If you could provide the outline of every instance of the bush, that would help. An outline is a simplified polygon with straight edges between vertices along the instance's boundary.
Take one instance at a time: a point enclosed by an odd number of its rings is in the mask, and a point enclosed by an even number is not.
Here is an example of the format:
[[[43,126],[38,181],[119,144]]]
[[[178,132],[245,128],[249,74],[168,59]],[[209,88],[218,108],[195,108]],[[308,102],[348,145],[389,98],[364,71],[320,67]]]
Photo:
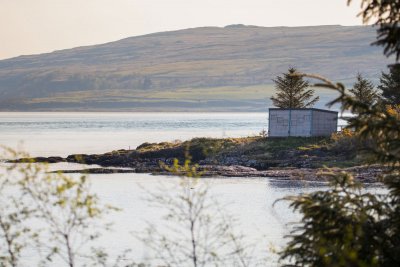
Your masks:
[[[360,142],[358,137],[356,133],[349,129],[345,128],[341,131],[336,133],[331,134],[331,140],[332,142],[329,148],[337,153],[348,153],[350,157],[350,155],[354,155],[356,151],[360,149]]]
[[[390,108],[383,109],[379,104],[370,106],[347,95],[345,88],[342,84],[335,84],[323,78],[319,78],[324,82],[326,87],[338,90],[341,96],[330,104],[341,103],[344,108],[358,115],[349,119],[348,129],[354,129],[357,139],[368,144],[367,148],[374,161],[390,167],[390,171],[384,175],[382,180],[389,193],[380,195],[366,193],[355,183],[350,175],[345,173],[334,175],[330,175],[333,180],[332,189],[328,191],[319,191],[286,199],[292,201],[291,207],[300,212],[302,216],[302,220],[290,235],[289,245],[282,254],[282,260],[290,261],[286,266],[320,266],[324,267],[343,266],[365,267],[370,266],[400,266],[400,120],[396,109]],[[341,135],[335,136],[339,140],[348,138],[349,132],[345,132]],[[319,77],[312,74],[314,78]]]
[[[342,267],[355,266],[359,267],[372,266],[378,266],[382,257],[385,239],[383,224],[391,210],[384,200],[385,196],[367,193],[360,190],[362,186],[354,181],[352,176],[347,173],[334,174],[326,173],[332,180],[332,189],[325,191],[319,191],[299,196],[285,198],[292,202],[290,206],[302,214],[302,219],[290,234],[291,241],[281,255],[283,260],[288,260],[289,264],[284,265],[289,266]]]

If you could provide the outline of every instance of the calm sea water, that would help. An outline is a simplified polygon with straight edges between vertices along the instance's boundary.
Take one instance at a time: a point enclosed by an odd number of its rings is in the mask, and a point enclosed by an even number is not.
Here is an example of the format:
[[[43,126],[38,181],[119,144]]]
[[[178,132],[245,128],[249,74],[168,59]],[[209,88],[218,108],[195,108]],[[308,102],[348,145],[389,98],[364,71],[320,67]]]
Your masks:
[[[4,113],[0,113],[0,144],[15,147],[19,145],[34,156],[44,156],[57,155],[64,156],[74,153],[103,153],[112,150],[134,148],[144,142],[157,142],[189,139],[193,137],[236,137],[256,135],[263,129],[267,129],[267,113]]]
[[[16,148],[22,141],[22,148],[34,156],[65,155],[76,153],[99,153],[124,148],[133,148],[144,142],[153,142],[170,141],[176,139],[184,140],[194,137],[236,137],[254,135],[267,128],[267,113],[261,113],[0,113],[0,144]],[[298,216],[290,210],[285,202],[279,202],[274,206],[275,201],[285,196],[311,191],[321,187],[317,184],[299,184],[279,182],[266,178],[214,178],[201,181],[211,184],[211,192],[220,203],[228,205],[225,211],[238,218],[237,228],[246,235],[248,239],[258,245],[257,257],[268,257],[273,267],[278,256],[267,249],[271,246],[280,249],[285,243],[284,235],[289,233],[288,223],[297,220]],[[99,196],[101,200],[123,209],[111,217],[114,222],[114,232],[105,235],[98,244],[111,250],[112,256],[127,248],[133,249],[136,260],[142,260],[149,256],[149,250],[131,233],[143,231],[147,221],[156,225],[162,220],[160,208],[150,207],[144,199],[161,184],[176,184],[179,178],[156,176],[145,174],[107,174],[107,175],[90,175],[94,190]],[[86,167],[81,165],[60,163],[52,165],[53,169],[72,169]],[[31,255],[26,259],[27,263],[36,256]]]

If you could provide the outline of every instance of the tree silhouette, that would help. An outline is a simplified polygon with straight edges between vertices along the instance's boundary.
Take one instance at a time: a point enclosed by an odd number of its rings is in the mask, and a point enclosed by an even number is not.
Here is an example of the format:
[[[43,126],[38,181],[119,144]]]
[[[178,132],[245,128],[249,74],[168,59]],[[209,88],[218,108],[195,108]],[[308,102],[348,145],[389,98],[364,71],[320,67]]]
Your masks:
[[[374,0],[361,0],[361,6],[362,10],[360,14],[364,23],[366,24],[372,22],[377,28],[377,40],[372,44],[375,45],[384,46],[384,54],[388,57],[392,55],[396,55],[396,61],[400,60],[400,34],[399,25],[400,3],[399,1],[389,0],[382,1]],[[355,0],[348,0],[348,4],[349,4]]]
[[[349,89],[349,91],[355,99],[366,104],[371,105],[375,103],[378,99],[378,95],[376,91],[372,82],[366,79],[359,73],[358,72],[356,80],[357,78],[357,80],[354,84],[352,89]]]
[[[380,84],[378,87],[382,92],[382,96],[386,104],[395,105],[399,105],[400,103],[400,66],[398,65],[394,65],[390,67],[390,69],[389,73],[382,73],[382,75],[380,79]]]
[[[314,93],[314,90],[307,90],[309,83],[299,76],[295,76],[296,70],[295,68],[289,68],[288,73],[284,73],[283,76],[284,77],[278,76],[273,80],[277,91],[277,95],[270,98],[275,106],[281,108],[308,108],[313,106],[319,99],[319,97],[313,97]]]

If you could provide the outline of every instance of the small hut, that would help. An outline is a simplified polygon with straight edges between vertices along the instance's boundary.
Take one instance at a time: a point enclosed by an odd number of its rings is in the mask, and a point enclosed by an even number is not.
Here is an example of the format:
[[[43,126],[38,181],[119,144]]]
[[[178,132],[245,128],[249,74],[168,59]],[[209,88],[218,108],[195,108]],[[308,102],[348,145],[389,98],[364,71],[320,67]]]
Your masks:
[[[311,108],[285,109],[281,108],[269,108],[269,128],[268,133],[270,137],[280,137],[297,136],[301,137],[322,136],[330,136],[332,133],[337,132],[338,122],[338,112],[327,110]]]

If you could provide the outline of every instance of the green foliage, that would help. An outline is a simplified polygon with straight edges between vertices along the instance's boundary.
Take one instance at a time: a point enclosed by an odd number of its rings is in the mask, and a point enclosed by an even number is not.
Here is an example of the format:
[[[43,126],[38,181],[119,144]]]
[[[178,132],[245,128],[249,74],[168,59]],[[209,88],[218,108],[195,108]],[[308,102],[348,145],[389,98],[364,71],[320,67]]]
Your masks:
[[[302,214],[302,220],[294,228],[290,235],[291,239],[282,255],[282,259],[291,263],[285,266],[309,266],[322,267],[327,266],[344,267],[355,266],[353,267],[379,266],[385,239],[382,220],[386,219],[388,206],[382,203],[383,197],[375,194],[363,193],[361,186],[354,181],[352,176],[346,173],[335,174],[326,172],[323,176],[329,176],[332,182],[332,189],[325,191],[319,191],[299,196],[285,198],[291,202],[290,207]]]
[[[400,266],[400,119],[398,107],[399,101],[399,64],[392,66],[389,74],[382,73],[380,89],[384,98],[389,105],[384,109],[380,103],[371,104],[347,94],[344,84],[334,83],[323,77],[317,75],[295,74],[304,77],[315,78],[323,82],[317,85],[336,90],[341,95],[330,104],[341,103],[343,110],[348,110],[357,116],[348,118],[348,128],[355,131],[361,142],[369,142],[369,153],[373,155],[375,161],[390,167],[389,171],[383,175],[382,181],[388,192],[385,196],[374,194],[364,193],[348,174],[330,175],[333,181],[333,188],[328,191],[319,191],[299,196],[288,198],[292,202],[291,207],[300,212],[302,216],[302,220],[296,229],[291,233],[288,247],[282,254],[282,260],[292,260],[287,266],[358,266],[362,267],[377,266]],[[388,56],[395,54],[398,61],[400,54],[400,33],[398,25],[400,18],[400,1],[363,0],[363,10],[361,14],[365,22],[375,19],[375,23],[378,27],[378,41],[374,43],[384,46],[384,53]]]
[[[182,143],[179,141],[175,141],[177,142],[168,142],[154,143],[150,143],[146,142],[138,146],[136,149],[141,152],[154,151],[160,150],[163,149],[167,149],[176,147]]]
[[[342,102],[343,109],[348,109],[353,113],[358,114],[357,116],[348,118],[348,128],[353,129],[357,133],[361,140],[370,142],[369,152],[375,156],[376,161],[395,167],[400,163],[400,118],[397,113],[390,109],[383,109],[379,103],[371,106],[358,101],[347,95],[342,90],[342,95],[332,103]]]
[[[374,86],[371,81],[368,80],[362,77],[362,76],[359,72],[357,75],[357,80],[354,84],[352,89],[348,90],[353,96],[356,99],[361,102],[363,102],[369,105],[373,104],[379,99],[377,93],[374,88]]]
[[[82,252],[93,245],[93,241],[99,237],[101,230],[108,230],[108,225],[103,222],[103,215],[116,209],[110,206],[101,204],[97,196],[90,191],[90,184],[85,176],[75,177],[65,175],[61,173],[49,173],[47,166],[27,160],[23,163],[9,163],[0,165],[0,260],[0,266],[10,266],[15,267],[20,266],[20,260],[22,253],[28,249],[37,249],[41,266],[51,265],[56,255],[59,260],[64,261],[66,265],[71,267],[84,265],[80,261],[88,259],[92,255]],[[13,158],[30,158],[25,154],[16,152],[6,148],[4,154],[0,156],[2,160]],[[46,252],[45,256],[38,252]],[[36,266],[32,261],[31,266]]]
[[[105,249],[92,249],[91,253],[88,258],[92,261],[90,266],[103,267],[152,267],[152,266],[142,263],[138,263],[132,262],[128,259],[132,256],[130,255],[132,251],[128,249],[118,256],[113,260],[110,260],[110,256]]]
[[[330,150],[331,150],[337,153],[345,153],[347,154],[349,158],[357,156],[359,156],[362,151],[366,148],[364,143],[362,142],[361,141],[356,132],[355,132],[348,128],[344,128],[342,131],[335,133],[332,134],[331,137],[332,142],[328,145]]]
[[[354,137],[348,138],[346,137],[334,139],[327,137],[300,137],[278,138],[266,138],[259,136],[251,136],[253,137],[235,138],[195,138],[184,142],[145,143],[138,147],[139,156],[150,157],[156,159],[170,159],[177,158],[183,162],[185,159],[185,153],[189,154],[193,163],[205,162],[211,164],[224,164],[228,165],[232,164],[253,167],[260,169],[266,169],[270,167],[298,167],[306,163],[308,167],[317,168],[322,167],[325,165],[332,167],[350,167],[359,165],[364,163],[364,157],[358,157],[360,150],[364,149],[364,144],[360,142]]]
[[[22,195],[15,195],[16,190],[18,187],[18,181],[14,180],[9,177],[13,170],[9,168],[2,168],[2,172],[0,172],[0,267],[15,267],[20,266],[20,261],[21,255],[29,245],[34,245],[37,240],[37,233],[31,230],[28,221],[35,211],[29,204],[26,197]],[[11,150],[12,156],[16,155]]]
[[[329,138],[325,137],[288,137],[286,138],[273,138],[267,139],[264,143],[268,146],[268,150],[272,153],[277,153],[280,151],[282,151],[290,149],[301,149],[306,150],[308,149],[319,148],[325,145],[329,140]]]
[[[37,208],[36,216],[44,224],[48,236],[46,242],[40,244],[47,248],[52,252],[46,258],[51,259],[53,255],[57,255],[62,259],[70,266],[77,266],[82,244],[83,245],[91,242],[99,236],[97,224],[103,213],[107,212],[108,208],[99,205],[97,197],[90,193],[88,181],[84,175],[77,179],[60,173],[51,175],[41,173],[34,176],[29,174],[20,182],[23,192],[28,195]]]
[[[156,225],[149,224],[144,235],[139,237],[151,250],[154,254],[153,259],[156,265],[175,267],[186,266],[198,267],[203,266],[232,266],[245,267],[250,266],[251,257],[249,253],[249,245],[244,244],[243,235],[234,231],[235,219],[224,212],[221,206],[213,197],[206,182],[198,180],[202,174],[197,171],[197,165],[192,165],[191,160],[187,157],[181,166],[176,158],[172,166],[162,166],[168,171],[181,177],[179,183],[175,183],[172,188],[160,187],[159,192],[149,192],[148,202],[150,206],[157,206],[164,209],[163,222]]]
[[[361,14],[364,23],[369,23],[372,19],[374,25],[378,26],[377,35],[377,41],[372,44],[383,46],[385,55],[388,56],[395,54],[397,61],[400,57],[400,32],[398,24],[399,20],[400,8],[400,2],[393,0],[362,0],[362,10]],[[348,0],[348,4],[352,2],[352,0]]]
[[[278,159],[282,156],[286,159],[288,154],[296,153],[296,151],[311,151],[317,149],[326,148],[330,141],[329,137],[302,137],[268,138],[261,138],[259,137],[244,145],[235,148],[227,153],[229,156],[229,153],[240,153],[241,155],[245,155],[252,159],[256,159],[260,160],[267,159]]]
[[[323,86],[337,90],[341,95],[331,103],[341,103],[343,109],[349,110],[358,115],[348,119],[348,128],[354,130],[361,141],[370,142],[369,151],[374,157],[375,161],[391,167],[390,171],[381,179],[389,192],[386,196],[364,193],[348,174],[342,174],[330,175],[333,181],[333,188],[328,191],[319,191],[299,196],[289,198],[292,207],[300,212],[302,216],[301,222],[290,236],[289,245],[282,254],[282,260],[292,260],[287,266],[400,266],[400,260],[400,156],[400,117],[394,108],[383,109],[379,103],[371,105],[362,102],[347,94],[344,86],[339,83],[335,84],[324,78],[313,75],[299,75],[317,78],[323,81]]]
[[[212,157],[222,152],[230,150],[242,145],[250,143],[258,139],[258,137],[248,137],[246,138],[194,138],[190,140],[183,142],[177,140],[173,142],[151,143],[144,143],[138,146],[137,149],[140,153],[150,153],[156,157],[174,158],[185,159],[188,154],[193,162],[197,162],[204,159],[208,157]]]
[[[200,160],[204,159],[209,156],[213,156],[217,154],[222,151],[228,150],[242,144],[246,143],[246,138],[228,138],[224,139],[210,138],[195,138],[191,140],[183,143],[183,146],[187,148],[190,156],[196,162]]]
[[[196,178],[200,178],[202,173],[197,171],[198,167],[197,163],[193,165],[191,161],[190,157],[187,152],[183,165],[180,165],[178,159],[174,159],[173,165],[172,166],[168,166],[162,163],[161,162],[161,167],[165,169],[167,171],[173,174],[180,176],[188,177],[194,179],[182,179],[188,182],[194,183],[197,181]]]
[[[283,74],[284,77],[278,76],[273,80],[277,91],[277,95],[270,98],[275,106],[281,108],[308,108],[313,106],[319,99],[319,97],[313,97],[314,93],[314,90],[307,90],[310,84],[306,81],[304,81],[302,77],[292,75],[297,72],[295,68],[290,68],[288,72]]]
[[[382,96],[385,103],[385,104],[394,105],[399,105],[400,103],[400,65],[395,65],[390,67],[390,69],[389,73],[382,73],[382,75],[380,79],[380,84],[378,87],[381,91]]]

